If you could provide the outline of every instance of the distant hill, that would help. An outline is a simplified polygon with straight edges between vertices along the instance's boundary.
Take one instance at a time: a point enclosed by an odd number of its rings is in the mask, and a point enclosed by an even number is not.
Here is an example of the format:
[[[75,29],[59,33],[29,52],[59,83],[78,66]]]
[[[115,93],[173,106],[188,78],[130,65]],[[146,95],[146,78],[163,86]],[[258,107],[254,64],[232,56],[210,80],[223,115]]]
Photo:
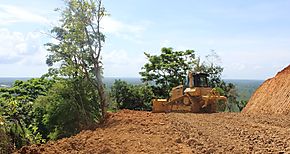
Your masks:
[[[104,83],[105,83],[107,87],[111,87],[113,85],[114,81],[119,79],[127,82],[131,84],[141,84],[142,82],[141,83],[141,78],[133,77],[118,77],[120,78],[116,77],[105,77],[104,79]]]
[[[131,84],[140,84],[142,83],[140,78],[124,77],[119,77],[121,78],[115,77],[108,77],[104,78],[104,83],[105,83],[107,87],[111,87],[113,85],[114,81],[118,79],[123,80]],[[0,77],[0,87],[11,87],[13,83],[17,80],[20,80],[25,81],[30,79],[32,78],[24,77]]]
[[[249,100],[254,91],[263,83],[263,80],[245,80],[229,79],[225,79],[227,80],[223,80],[227,83],[233,83],[237,88],[239,96],[238,98],[239,102],[241,100]]]
[[[237,87],[239,95],[238,101],[239,100],[249,100],[249,99],[255,90],[262,84],[263,80],[242,80],[230,79],[226,79],[225,82],[229,83],[233,83]],[[104,80],[105,85],[106,83],[106,87],[110,88],[113,84],[115,80],[119,79],[127,82],[131,84],[140,84],[142,83],[140,78],[128,77],[105,77]],[[9,87],[17,80],[21,80],[25,81],[31,79],[26,77],[25,77],[22,77],[18,78],[0,78],[0,87]]]
[[[0,77],[0,87],[11,87],[13,83],[17,80],[20,80],[25,81],[30,79],[32,78],[24,77]]]

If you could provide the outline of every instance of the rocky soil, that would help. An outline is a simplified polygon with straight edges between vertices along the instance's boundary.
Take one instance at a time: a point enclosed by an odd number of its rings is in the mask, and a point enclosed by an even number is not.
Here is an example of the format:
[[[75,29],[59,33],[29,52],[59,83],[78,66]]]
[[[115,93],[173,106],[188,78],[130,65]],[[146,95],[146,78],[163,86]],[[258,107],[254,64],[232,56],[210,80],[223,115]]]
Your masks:
[[[134,154],[139,153],[196,153],[284,153],[290,153],[290,116],[285,115],[281,116],[271,115],[259,115],[235,113],[222,113],[204,114],[182,113],[158,113],[124,110],[117,113],[111,113],[108,122],[103,126],[91,131],[84,131],[72,137],[59,140],[54,142],[50,142],[44,145],[35,145],[24,147],[15,153],[68,153],[66,154],[81,153],[85,154],[94,153],[130,153]]]

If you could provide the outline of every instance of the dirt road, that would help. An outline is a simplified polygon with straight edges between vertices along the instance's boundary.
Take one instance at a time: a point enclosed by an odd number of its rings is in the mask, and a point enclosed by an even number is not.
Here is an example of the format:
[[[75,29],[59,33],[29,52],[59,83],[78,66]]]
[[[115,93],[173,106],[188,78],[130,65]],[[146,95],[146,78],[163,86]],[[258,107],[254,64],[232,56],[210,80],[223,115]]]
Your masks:
[[[117,113],[111,114],[109,119],[106,125],[93,131],[84,131],[77,135],[72,137],[53,142],[43,145],[36,145],[22,148],[18,153],[111,153],[171,153],[261,153],[290,153],[290,116],[256,116],[237,113],[191,114],[193,113],[158,113],[142,112],[125,110]]]

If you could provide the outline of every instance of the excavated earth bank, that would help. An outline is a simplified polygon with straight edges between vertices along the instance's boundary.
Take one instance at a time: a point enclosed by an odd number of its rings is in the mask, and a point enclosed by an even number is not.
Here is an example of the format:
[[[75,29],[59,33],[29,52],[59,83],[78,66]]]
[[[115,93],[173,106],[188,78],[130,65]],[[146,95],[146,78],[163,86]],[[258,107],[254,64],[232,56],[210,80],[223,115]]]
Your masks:
[[[242,112],[244,113],[253,114],[278,114],[289,115],[290,113],[290,64],[289,66],[285,68],[281,71],[273,78],[266,80],[255,92],[250,99],[248,103]]]
[[[42,145],[35,145],[24,147],[15,153],[65,153],[69,154],[80,153],[84,154],[105,153],[129,153],[133,154],[140,153],[197,153],[290,153],[290,116],[286,115],[260,115],[233,113],[194,114],[192,113],[156,113],[137,111],[124,110],[116,113],[111,113],[107,123],[103,126],[92,131],[84,131],[72,137],[59,140]]]

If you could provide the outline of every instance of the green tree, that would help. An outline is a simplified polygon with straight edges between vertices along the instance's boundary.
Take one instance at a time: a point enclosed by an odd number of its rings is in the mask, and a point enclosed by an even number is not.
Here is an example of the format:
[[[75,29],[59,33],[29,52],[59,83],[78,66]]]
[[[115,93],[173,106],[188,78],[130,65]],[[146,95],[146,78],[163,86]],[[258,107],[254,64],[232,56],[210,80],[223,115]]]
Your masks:
[[[34,117],[33,113],[31,112],[33,105],[33,103],[37,97],[46,95],[46,93],[53,83],[53,80],[49,80],[42,78],[34,78],[36,79],[31,79],[27,81],[16,81],[11,88],[0,88],[0,115],[6,123],[1,127],[4,127],[5,132],[11,139],[13,144],[18,148],[29,143],[36,143],[40,138],[36,138],[36,134],[33,134],[32,125]]]
[[[48,95],[36,98],[35,104],[33,108],[33,112],[37,114],[39,118],[36,118],[36,120],[40,119],[42,121],[36,121],[38,127],[42,127],[47,130],[40,132],[44,139],[57,139],[70,136],[79,132],[84,129],[89,129],[93,127],[96,122],[95,119],[99,119],[100,113],[94,103],[99,100],[98,99],[95,92],[93,92],[94,87],[90,84],[86,82],[80,82],[79,89],[75,91],[75,82],[70,79],[61,79],[56,82],[48,92]]]
[[[225,93],[225,95],[227,98],[228,99],[227,108],[225,111],[235,112],[239,112],[241,111],[239,107],[239,101],[237,101],[238,95],[237,89],[236,88],[234,84],[230,83],[227,84],[223,82],[222,87]]]
[[[182,84],[183,79],[186,77],[188,71],[194,63],[196,59],[194,50],[179,51],[175,51],[174,52],[172,48],[162,48],[161,50],[161,54],[159,55],[151,55],[145,52],[146,53],[144,53],[148,60],[148,63],[147,63],[142,67],[142,71],[140,73],[143,82],[153,82],[153,88],[154,94],[158,97],[168,97],[170,92],[171,88],[180,84]]]
[[[238,104],[239,110],[242,111],[245,106],[246,106],[248,101],[244,100],[240,100]]]
[[[201,62],[201,60],[199,56],[196,61],[195,61],[193,66],[192,64],[192,69],[196,72],[201,72],[209,74],[209,85],[214,88],[219,87],[221,87],[221,85],[223,82],[221,78],[222,73],[224,68],[217,64],[220,60],[220,59],[216,52],[212,51],[210,54],[205,56],[205,61]]]
[[[103,44],[105,40],[105,36],[100,31],[100,23],[102,19],[106,15],[106,11],[102,4],[102,0],[71,0],[66,2],[66,8],[62,12],[62,17],[60,21],[60,26],[54,27],[51,31],[51,36],[57,40],[57,43],[47,43],[48,50],[50,53],[47,60],[47,64],[52,67],[55,63],[57,67],[50,68],[49,73],[51,75],[65,77],[75,79],[77,85],[80,80],[85,80],[96,88],[100,100],[99,103],[94,105],[100,107],[101,113],[100,121],[102,121],[106,114],[106,96],[102,79],[102,71],[103,69],[101,61],[101,53]],[[75,88],[79,88],[76,85]]]
[[[153,94],[152,89],[149,85],[136,85],[128,84],[127,82],[119,80],[116,80],[111,88],[111,96],[118,109],[123,109],[142,110],[151,110],[151,99],[153,98]]]
[[[7,154],[12,153],[13,149],[13,145],[12,144],[11,139],[7,133],[7,129],[5,120],[4,119],[1,114],[0,112],[0,153],[3,154]]]

